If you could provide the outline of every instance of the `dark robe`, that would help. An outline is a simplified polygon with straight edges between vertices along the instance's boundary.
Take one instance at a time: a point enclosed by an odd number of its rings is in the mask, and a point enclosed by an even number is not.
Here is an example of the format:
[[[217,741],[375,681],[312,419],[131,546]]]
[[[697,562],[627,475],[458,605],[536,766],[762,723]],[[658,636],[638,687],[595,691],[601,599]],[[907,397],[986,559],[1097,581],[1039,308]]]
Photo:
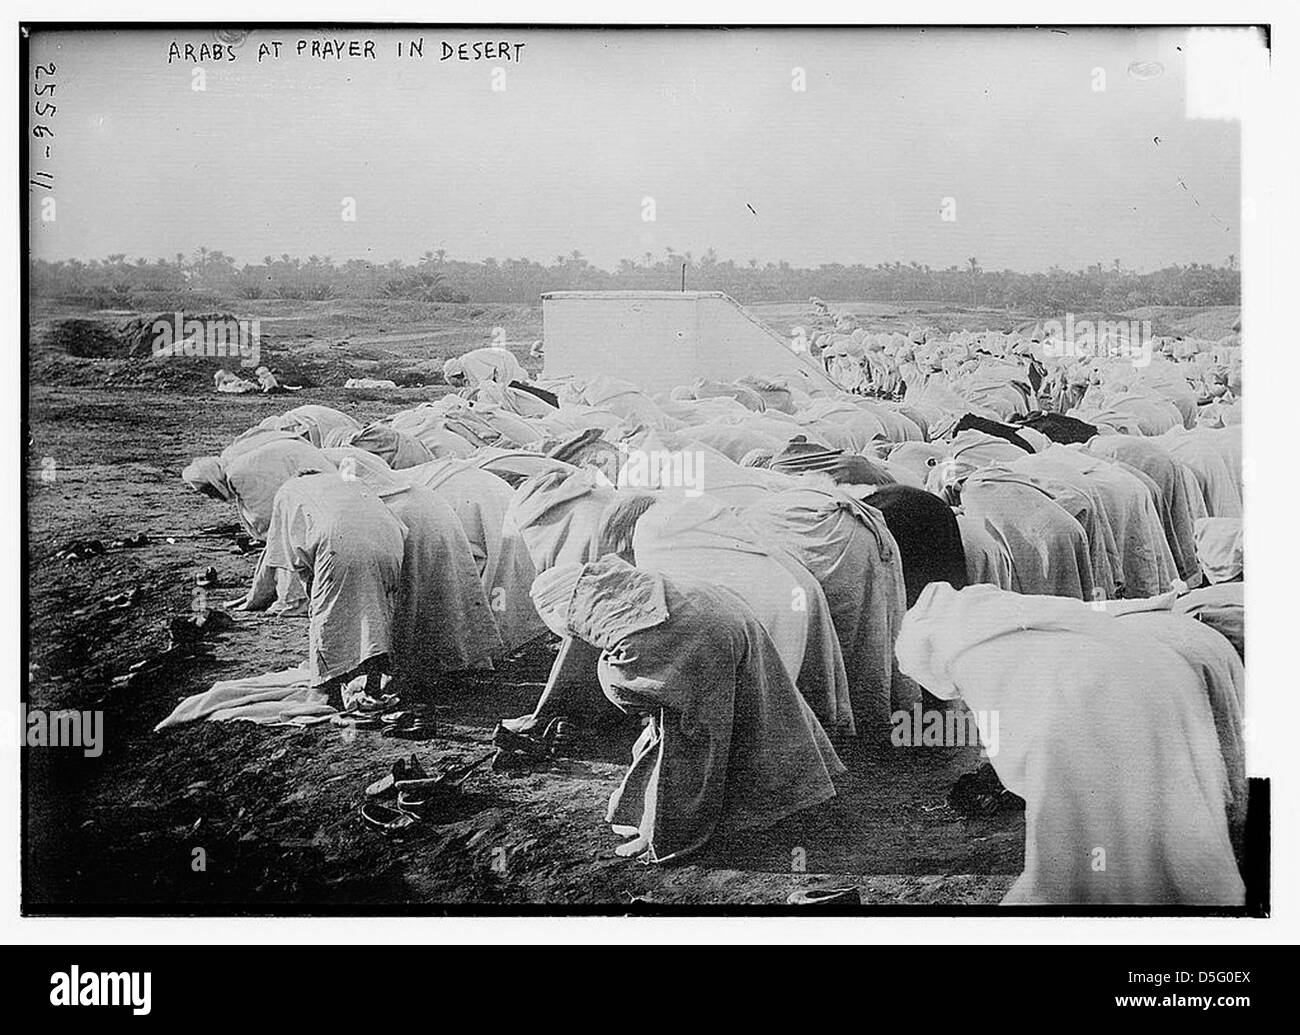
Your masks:
[[[968,412],[958,421],[953,430],[954,435],[964,430],[971,429],[1004,439],[1031,454],[1035,452],[1031,444],[1017,434],[1015,427],[982,417]]]
[[[930,492],[910,486],[896,484],[880,486],[866,500],[881,512],[901,554],[907,606],[913,605],[926,585],[932,582],[946,582],[959,591],[967,585],[966,560],[960,532],[954,513],[944,501]]]
[[[1056,443],[1065,444],[1084,443],[1099,433],[1097,427],[1079,419],[1056,413],[1044,413],[1040,412],[1027,415],[1018,422],[1043,434]]]

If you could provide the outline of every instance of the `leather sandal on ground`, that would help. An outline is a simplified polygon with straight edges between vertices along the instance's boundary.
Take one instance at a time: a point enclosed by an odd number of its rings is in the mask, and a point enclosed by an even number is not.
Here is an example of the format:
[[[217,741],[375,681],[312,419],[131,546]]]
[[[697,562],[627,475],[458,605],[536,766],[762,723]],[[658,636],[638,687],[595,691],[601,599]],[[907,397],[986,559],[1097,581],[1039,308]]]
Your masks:
[[[373,800],[362,805],[360,811],[361,817],[368,825],[385,832],[395,832],[407,829],[418,821],[418,816]]]
[[[419,789],[404,789],[398,792],[397,803],[397,809],[418,815],[421,810],[429,806],[435,797],[435,787]]]
[[[427,783],[436,782],[424,769],[414,754],[405,759],[398,759],[393,765],[389,773],[367,786],[365,793],[367,797],[379,797],[406,787],[418,786]]]

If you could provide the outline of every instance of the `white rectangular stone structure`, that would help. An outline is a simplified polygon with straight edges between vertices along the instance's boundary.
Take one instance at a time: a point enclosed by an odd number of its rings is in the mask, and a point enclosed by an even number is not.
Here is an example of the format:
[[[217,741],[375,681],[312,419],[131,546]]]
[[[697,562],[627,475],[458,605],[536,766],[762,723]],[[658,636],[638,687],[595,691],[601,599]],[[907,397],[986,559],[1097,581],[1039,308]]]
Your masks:
[[[795,386],[834,389],[834,385],[817,363],[792,351],[787,340],[752,316],[731,297],[718,291],[556,291],[542,294],[545,350],[544,378],[587,378],[602,374],[629,380],[650,393],[665,392],[678,385],[688,385],[699,378],[731,381],[749,374],[788,377]]]

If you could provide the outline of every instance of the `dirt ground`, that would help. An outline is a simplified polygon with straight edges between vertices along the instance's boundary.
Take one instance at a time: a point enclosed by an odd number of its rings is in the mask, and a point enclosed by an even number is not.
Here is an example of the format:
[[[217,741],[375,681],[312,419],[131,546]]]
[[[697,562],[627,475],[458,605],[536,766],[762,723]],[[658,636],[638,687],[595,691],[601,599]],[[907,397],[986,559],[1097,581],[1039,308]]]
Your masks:
[[[216,452],[239,432],[287,403],[283,398],[196,396],[32,386],[29,479],[29,708],[103,709],[105,750],[95,759],[73,749],[27,750],[27,909],[37,912],[167,907],[257,911],[328,907],[552,905],[556,907],[783,903],[793,887],[821,880],[857,884],[870,904],[995,904],[1022,866],[1023,823],[1018,813],[967,823],[944,804],[954,778],[978,764],[974,749],[898,748],[852,761],[835,800],[759,834],[730,840],[688,866],[653,868],[613,856],[618,839],[603,821],[604,807],[629,758],[630,738],[603,744],[596,758],[567,759],[520,776],[480,768],[466,781],[463,805],[397,840],[366,827],[357,814],[365,786],[413,751],[428,769],[485,755],[497,719],[530,711],[553,656],[546,642],[536,642],[489,677],[477,678],[436,704],[446,734],[419,744],[328,726],[294,730],[206,722],[151,732],[180,699],[222,680],[290,667],[306,657],[306,620],[245,614],[202,655],[136,687],[114,689],[111,679],[167,645],[169,618],[190,613],[195,573],[213,565],[221,577],[215,600],[236,599],[250,580],[256,555],[234,553],[230,538],[178,538],[234,519],[229,506],[188,491],[178,473],[193,455]],[[49,556],[70,540],[96,538],[107,544],[143,531],[150,542],[71,562]],[[371,419],[393,408],[381,402],[357,403],[341,391],[320,391],[310,398]],[[117,611],[99,602],[139,586],[136,605]],[[202,848],[207,870],[194,870],[195,848]]]
[[[536,641],[497,670],[439,694],[440,734],[430,741],[410,742],[328,725],[297,729],[203,722],[152,732],[179,700],[217,681],[292,667],[306,656],[306,620],[235,612],[233,626],[195,655],[123,687],[113,681],[168,646],[170,619],[191,614],[195,573],[213,565],[221,578],[211,602],[238,599],[250,581],[257,554],[239,552],[231,537],[197,534],[236,521],[232,507],[189,491],[178,475],[192,456],[214,453],[262,417],[306,401],[338,406],[365,421],[407,406],[442,389],[360,394],[335,387],[308,388],[292,397],[220,396],[203,389],[101,386],[120,361],[101,359],[41,365],[29,385],[27,494],[29,671],[28,708],[103,710],[104,751],[94,759],[73,748],[25,750],[25,909],[32,913],[231,912],[546,909],[560,910],[779,906],[794,888],[811,884],[857,885],[868,905],[996,905],[1023,865],[1023,818],[1015,810],[969,822],[945,803],[954,780],[980,762],[975,748],[896,748],[850,758],[836,799],[763,832],[725,840],[684,866],[652,867],[617,857],[603,811],[630,758],[631,735],[611,735],[581,756],[515,775],[480,766],[467,780],[461,802],[397,837],[372,830],[358,816],[366,785],[413,752],[428,769],[487,757],[496,720],[531,711],[550,664],[553,645]],[[415,334],[406,350],[429,361],[484,341],[448,334],[435,350]],[[73,561],[54,556],[68,542],[86,538],[109,545],[107,552]],[[512,339],[541,332],[535,313],[521,308],[509,316]],[[143,531],[149,541],[135,548],[110,545]],[[113,607],[105,598],[139,590],[127,607]]]

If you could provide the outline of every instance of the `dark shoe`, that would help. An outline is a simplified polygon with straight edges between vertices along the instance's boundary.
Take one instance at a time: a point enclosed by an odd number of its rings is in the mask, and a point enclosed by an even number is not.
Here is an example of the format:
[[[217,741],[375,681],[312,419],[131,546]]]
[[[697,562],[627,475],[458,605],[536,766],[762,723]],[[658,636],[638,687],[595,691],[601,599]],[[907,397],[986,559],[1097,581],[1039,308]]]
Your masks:
[[[501,752],[528,757],[539,760],[553,758],[555,754],[554,746],[541,737],[525,733],[515,733],[500,723],[493,733],[493,744]]]
[[[1023,810],[1025,801],[1004,787],[993,768],[987,761],[974,771],[962,774],[955,782],[948,795],[948,805],[954,810],[969,818],[990,818],[1004,811]]]

